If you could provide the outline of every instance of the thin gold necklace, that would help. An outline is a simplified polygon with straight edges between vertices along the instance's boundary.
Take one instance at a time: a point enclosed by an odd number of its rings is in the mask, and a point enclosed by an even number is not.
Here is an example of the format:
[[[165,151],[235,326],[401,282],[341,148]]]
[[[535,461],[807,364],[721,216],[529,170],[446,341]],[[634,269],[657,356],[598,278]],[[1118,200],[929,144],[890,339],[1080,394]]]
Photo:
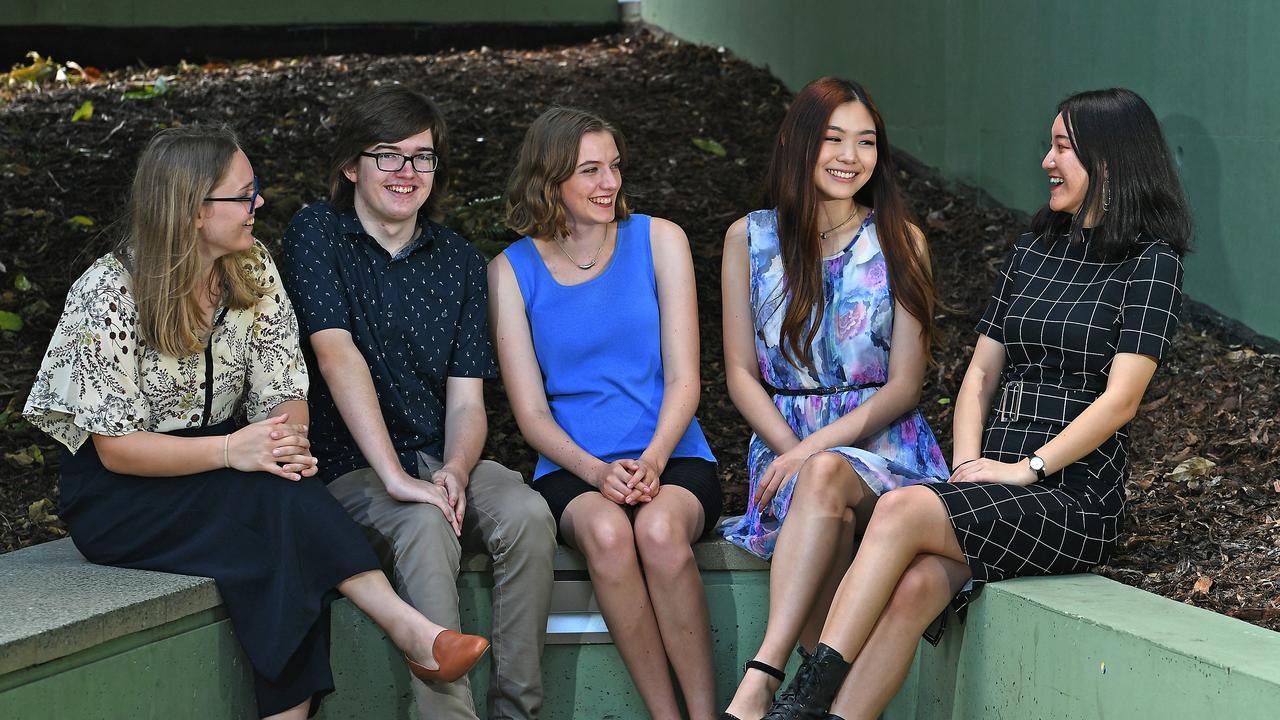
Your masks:
[[[859,213],[860,209],[857,203],[855,202],[851,213],[841,222],[828,230],[819,232],[820,240],[824,241],[827,240],[829,234],[843,227]]]
[[[608,227],[606,227],[605,234],[592,257],[589,263],[580,263],[572,256],[564,246],[562,240],[557,237],[555,241],[557,246],[561,251],[575,266],[581,270],[588,270],[594,267],[597,263],[608,238]]]

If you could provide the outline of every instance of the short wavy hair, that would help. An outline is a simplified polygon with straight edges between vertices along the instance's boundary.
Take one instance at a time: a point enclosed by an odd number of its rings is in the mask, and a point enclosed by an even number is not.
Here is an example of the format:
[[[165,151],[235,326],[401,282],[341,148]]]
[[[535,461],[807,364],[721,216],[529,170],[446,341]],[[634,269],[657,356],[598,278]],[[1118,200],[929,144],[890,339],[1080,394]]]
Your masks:
[[[526,235],[552,239],[565,237],[570,234],[560,186],[571,177],[577,165],[581,139],[588,133],[609,132],[618,149],[620,163],[625,167],[626,149],[622,133],[613,125],[595,114],[574,108],[554,107],[544,112],[529,127],[521,144],[516,165],[509,180],[506,196],[506,223],[513,231]],[[615,203],[615,220],[626,220],[630,213],[624,198],[620,192]]]

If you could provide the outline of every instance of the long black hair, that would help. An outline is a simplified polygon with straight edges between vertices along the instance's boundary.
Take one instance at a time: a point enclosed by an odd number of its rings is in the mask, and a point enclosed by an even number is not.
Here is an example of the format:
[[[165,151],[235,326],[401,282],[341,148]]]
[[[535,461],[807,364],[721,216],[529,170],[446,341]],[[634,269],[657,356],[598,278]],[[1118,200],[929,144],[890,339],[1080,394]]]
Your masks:
[[[1180,255],[1188,251],[1194,226],[1186,199],[1162,131],[1153,111],[1139,95],[1122,87],[1077,93],[1058,104],[1073,149],[1089,176],[1089,185],[1080,211],[1074,215],[1043,206],[1032,220],[1032,230],[1040,235],[1080,237],[1083,222],[1091,209],[1105,210],[1092,234],[1091,246],[1101,259],[1115,261],[1129,256],[1140,233],[1165,241]]]

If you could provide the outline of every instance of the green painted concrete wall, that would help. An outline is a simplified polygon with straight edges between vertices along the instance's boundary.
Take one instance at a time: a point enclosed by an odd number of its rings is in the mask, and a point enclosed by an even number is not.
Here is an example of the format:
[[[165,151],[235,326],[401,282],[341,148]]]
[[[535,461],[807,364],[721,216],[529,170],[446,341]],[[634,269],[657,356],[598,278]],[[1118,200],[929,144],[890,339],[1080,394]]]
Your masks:
[[[1186,288],[1191,296],[1267,335],[1280,339],[1280,314],[1274,311],[1280,265],[1274,209],[1280,173],[1280,47],[1274,38],[1280,23],[1280,2],[1237,0],[1207,6],[1191,0],[904,0],[900,3],[860,0],[642,0],[642,19],[689,41],[724,46],[752,63],[767,66],[793,89],[825,74],[854,78],[866,84],[885,115],[894,144],[956,180],[982,188],[1003,204],[1032,212],[1048,198],[1045,177],[1040,168],[1057,102],[1072,92],[1110,86],[1127,86],[1145,97],[1162,122],[1178,162],[1197,220],[1196,252],[1188,258]]]
[[[1049,578],[1024,578],[987,585],[963,625],[953,624],[938,649],[921,644],[911,675],[885,715],[886,720],[957,720],[969,718],[1051,718],[1055,720],[1091,720],[1123,718],[1270,720],[1280,716],[1280,634],[1160,597],[1091,574]]]
[[[7,720],[65,720],[79,718],[255,718],[251,669],[220,607],[107,642],[72,655],[0,676],[0,718]],[[334,602],[331,620],[331,656],[336,692],[326,698],[317,717],[322,720],[413,720],[417,717],[407,669],[399,652],[368,617],[344,599]],[[542,660],[546,698],[541,716],[549,719],[640,720],[646,716],[642,702],[613,644],[547,646]],[[711,615],[718,696],[729,697],[764,631],[768,602],[768,572],[723,570],[703,572]],[[487,572],[464,572],[458,582],[463,630],[487,634],[491,623],[491,580]],[[485,702],[489,679],[488,657],[470,673],[480,718],[487,718]]]
[[[967,720],[973,718],[1081,720],[1132,718],[1272,720],[1280,707],[1280,634],[1090,575],[1013,580],[986,586],[963,625],[953,622],[938,649],[921,643],[911,674],[884,716],[886,720]],[[122,637],[72,655],[0,676],[0,719],[47,720],[70,718],[253,718],[252,684],[248,664],[220,607]],[[333,665],[337,692],[326,699],[319,717],[325,720],[379,718],[415,720],[409,677],[399,653],[374,624],[345,599],[335,603],[332,617]],[[548,645],[543,661],[547,697],[542,716],[549,719],[642,720],[647,715],[613,645]],[[717,695],[726,700],[738,683],[741,664],[751,656],[763,634],[768,602],[767,571],[703,571],[712,619]],[[464,630],[485,632],[489,622],[490,581],[486,572],[465,572],[459,582]],[[489,668],[485,660],[470,675],[482,718]],[[787,673],[797,669],[794,656]]]
[[[156,27],[409,23],[531,23],[539,24],[606,23],[618,21],[617,0],[384,0],[378,3],[360,3],[347,0],[288,0],[266,3],[256,0],[226,0],[216,3],[177,2],[169,0],[4,0],[0,5],[0,26],[43,25],[69,25],[115,27]]]

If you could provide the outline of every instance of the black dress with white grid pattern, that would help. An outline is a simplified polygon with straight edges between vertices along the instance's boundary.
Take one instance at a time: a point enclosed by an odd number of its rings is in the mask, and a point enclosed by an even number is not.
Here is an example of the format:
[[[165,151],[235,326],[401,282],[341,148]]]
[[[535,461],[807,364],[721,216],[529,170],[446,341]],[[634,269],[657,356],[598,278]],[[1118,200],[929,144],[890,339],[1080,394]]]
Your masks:
[[[1024,391],[997,394],[1005,409],[994,408],[983,436],[983,457],[1016,463],[1045,445],[1104,388],[1116,353],[1138,353],[1160,360],[1168,347],[1181,309],[1182,262],[1167,243],[1140,236],[1130,257],[1120,262],[1098,262],[1090,251],[1088,229],[1083,240],[1048,239],[1027,234],[1017,240],[1001,268],[993,295],[976,330],[1004,345],[1007,359],[1003,375],[1004,386]],[[1124,514],[1128,438],[1126,425],[1080,460],[1028,487],[991,483],[925,484],[942,498],[977,584],[1018,576],[1080,572],[1106,561],[1113,550]],[[962,609],[969,595],[962,592],[954,607]]]

